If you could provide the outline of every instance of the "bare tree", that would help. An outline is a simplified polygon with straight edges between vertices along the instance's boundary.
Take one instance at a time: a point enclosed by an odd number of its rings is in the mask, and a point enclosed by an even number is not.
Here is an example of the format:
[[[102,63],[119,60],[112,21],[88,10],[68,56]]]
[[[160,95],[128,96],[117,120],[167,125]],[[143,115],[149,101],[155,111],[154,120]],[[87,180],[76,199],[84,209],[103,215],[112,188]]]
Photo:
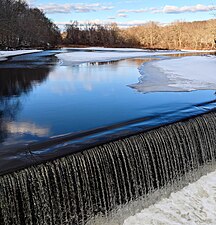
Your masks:
[[[35,8],[33,9],[28,6],[25,1],[21,0],[0,0],[0,48],[9,48],[32,47],[40,47],[53,46],[57,44],[60,40],[60,32],[56,25],[51,22],[44,14],[43,12]]]

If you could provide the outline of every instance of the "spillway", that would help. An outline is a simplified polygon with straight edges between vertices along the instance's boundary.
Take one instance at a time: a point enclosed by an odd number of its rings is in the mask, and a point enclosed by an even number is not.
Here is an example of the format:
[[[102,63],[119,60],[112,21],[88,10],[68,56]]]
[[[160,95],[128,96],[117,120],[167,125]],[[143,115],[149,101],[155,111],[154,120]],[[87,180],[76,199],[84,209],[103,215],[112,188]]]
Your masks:
[[[132,136],[113,141],[83,150],[63,157],[38,164],[33,164],[25,168],[8,173],[4,172],[0,177],[0,224],[84,224],[93,217],[99,214],[107,215],[118,206],[127,204],[141,197],[145,197],[156,190],[166,187],[182,177],[189,172],[196,170],[209,163],[214,164],[216,156],[216,112],[212,112],[145,132],[141,132]]]

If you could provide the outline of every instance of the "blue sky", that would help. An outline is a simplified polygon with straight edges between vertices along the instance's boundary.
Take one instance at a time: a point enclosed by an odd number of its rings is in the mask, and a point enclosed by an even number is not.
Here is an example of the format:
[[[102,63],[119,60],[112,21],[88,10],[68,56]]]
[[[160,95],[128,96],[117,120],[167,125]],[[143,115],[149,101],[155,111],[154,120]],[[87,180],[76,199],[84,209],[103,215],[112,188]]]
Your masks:
[[[153,1],[145,0],[118,0],[114,1],[110,0],[96,1],[90,0],[85,1],[69,0],[64,0],[60,1],[54,0],[28,0],[32,6],[40,7],[50,19],[60,25],[76,20],[79,21],[92,21],[104,23],[112,22],[116,22],[120,25],[135,25],[144,23],[150,21],[155,21],[166,24],[178,20],[188,21],[203,20],[214,18],[214,9],[216,12],[216,0],[189,0],[191,1],[183,0],[151,0]]]

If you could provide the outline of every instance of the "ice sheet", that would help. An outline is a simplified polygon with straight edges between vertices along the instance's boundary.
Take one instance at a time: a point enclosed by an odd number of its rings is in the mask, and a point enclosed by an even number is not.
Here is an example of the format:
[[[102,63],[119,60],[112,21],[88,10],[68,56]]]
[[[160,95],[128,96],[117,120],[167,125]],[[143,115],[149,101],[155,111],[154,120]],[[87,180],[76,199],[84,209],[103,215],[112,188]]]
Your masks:
[[[183,53],[185,52],[177,51],[156,51],[142,50],[136,51],[132,50],[128,51],[124,50],[120,51],[117,49],[112,49],[103,50],[105,49],[98,51],[81,51],[67,52],[55,55],[66,65],[71,64],[77,64],[95,62],[105,62],[114,61],[131,58],[137,58],[148,57],[166,54],[170,54]],[[76,49],[71,49],[74,50]]]
[[[87,47],[85,48],[70,48],[69,49],[78,50],[82,50],[87,51],[85,50],[98,51],[114,51],[129,52],[142,52],[151,51],[153,50],[149,50],[137,48],[113,48],[97,47]],[[62,48],[64,49],[68,49],[68,48]]]
[[[215,224],[216,218],[216,171],[200,178],[197,182],[190,184],[181,190],[175,193],[172,193],[170,197],[163,200],[145,209],[139,213],[126,219],[124,222],[124,225],[136,225],[153,224],[157,225],[166,224],[175,225],[179,224],[184,225]]]
[[[169,59],[151,62],[147,64],[143,64],[139,69],[142,76],[137,84],[129,85],[136,89],[141,92],[148,92],[171,91],[182,91],[205,90],[216,90],[216,56],[191,56],[189,57],[185,57],[174,59]]]
[[[39,52],[43,50],[15,50],[13,51],[0,51],[0,61],[4,61],[7,60],[7,57],[20,55],[25,54]]]

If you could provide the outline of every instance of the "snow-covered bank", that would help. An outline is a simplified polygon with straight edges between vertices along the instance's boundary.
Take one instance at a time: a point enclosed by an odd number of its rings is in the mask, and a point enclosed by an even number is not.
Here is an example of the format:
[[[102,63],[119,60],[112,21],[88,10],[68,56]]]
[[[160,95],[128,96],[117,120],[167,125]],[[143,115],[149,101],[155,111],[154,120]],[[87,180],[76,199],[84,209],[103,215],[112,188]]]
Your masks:
[[[202,224],[215,224],[216,220],[216,171],[201,178],[196,182],[189,185],[176,193],[172,193],[170,197],[162,200],[160,202],[145,209],[141,212],[135,215],[130,217],[124,221],[124,225],[136,225],[153,224],[157,225],[162,224],[176,224],[187,225],[191,224],[195,225]]]
[[[137,48],[113,48],[97,47],[88,47],[84,48],[61,48],[65,50],[69,49],[74,50],[78,50],[82,51],[82,50],[86,51],[90,50],[91,51],[114,51],[129,52],[142,52],[151,51],[153,50],[149,50]]]
[[[4,61],[7,60],[7,57],[16,56],[24,54],[34,53],[42,51],[43,50],[15,50],[13,51],[0,51],[0,61]]]
[[[179,50],[154,50],[150,49],[136,48],[115,48],[97,47],[75,47],[77,48],[64,47],[63,50],[72,50],[89,51],[110,51],[114,52],[116,51],[125,52],[187,52],[185,53],[189,52],[194,53],[199,52],[197,53],[201,52],[205,53],[210,52],[215,52],[215,50],[192,50],[188,49],[184,50],[185,49]]]
[[[207,52],[212,53],[210,52],[215,52],[215,50],[197,50],[185,49],[181,49],[181,51],[188,52],[193,52],[191,53],[195,52],[199,52],[197,53],[201,52],[206,53]]]
[[[209,90],[207,89],[216,90],[216,74],[215,76],[216,68],[216,56],[192,56],[180,58],[156,61],[145,64],[140,67],[140,72],[142,76],[138,84],[129,85],[141,92],[164,91],[182,91],[205,90]]]

